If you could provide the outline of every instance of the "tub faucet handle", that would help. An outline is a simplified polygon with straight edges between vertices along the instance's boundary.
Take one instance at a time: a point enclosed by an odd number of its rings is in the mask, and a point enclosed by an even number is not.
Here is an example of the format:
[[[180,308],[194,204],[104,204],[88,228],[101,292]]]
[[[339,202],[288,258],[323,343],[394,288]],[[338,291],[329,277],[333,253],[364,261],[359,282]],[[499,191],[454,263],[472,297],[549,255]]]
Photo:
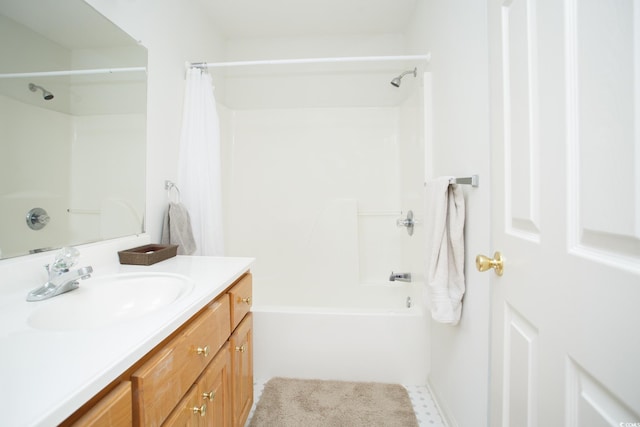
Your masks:
[[[391,272],[390,276],[389,281],[394,281],[411,282],[411,273],[397,273]]]
[[[413,212],[409,209],[405,218],[401,218],[396,220],[396,225],[399,227],[406,227],[407,231],[410,237],[413,233],[415,224]]]

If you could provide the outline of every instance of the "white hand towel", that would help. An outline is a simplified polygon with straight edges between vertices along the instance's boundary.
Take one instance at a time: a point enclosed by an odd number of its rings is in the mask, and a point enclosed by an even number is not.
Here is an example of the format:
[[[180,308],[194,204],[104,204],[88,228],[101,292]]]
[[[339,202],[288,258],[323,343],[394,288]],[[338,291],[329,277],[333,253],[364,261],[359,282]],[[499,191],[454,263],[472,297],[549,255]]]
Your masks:
[[[460,321],[462,306],[462,300],[465,290],[464,265],[464,236],[465,208],[463,191],[457,184],[449,184],[450,177],[441,177],[427,183],[426,188],[425,226],[427,242],[426,277],[426,287],[425,294],[427,307],[430,309],[433,319],[439,322],[455,325]]]
[[[193,235],[189,213],[182,203],[176,203],[170,202],[164,217],[161,244],[173,244],[178,245],[177,254],[182,255],[190,255],[194,253],[196,249],[195,239]]]

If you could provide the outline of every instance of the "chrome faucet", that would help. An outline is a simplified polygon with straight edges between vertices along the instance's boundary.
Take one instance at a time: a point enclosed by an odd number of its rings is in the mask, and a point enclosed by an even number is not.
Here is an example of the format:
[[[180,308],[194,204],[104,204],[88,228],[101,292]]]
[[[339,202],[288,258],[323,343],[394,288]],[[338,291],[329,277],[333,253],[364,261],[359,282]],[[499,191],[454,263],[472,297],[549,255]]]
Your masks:
[[[389,281],[394,281],[411,282],[411,273],[396,273],[392,272],[390,276]]]
[[[79,288],[79,280],[90,278],[94,268],[90,266],[83,267],[72,271],[70,269],[77,261],[79,255],[79,251],[73,247],[63,248],[57,255],[52,265],[44,265],[48,273],[48,279],[45,284],[30,292],[27,296],[27,301],[39,301],[53,297],[73,290]]]

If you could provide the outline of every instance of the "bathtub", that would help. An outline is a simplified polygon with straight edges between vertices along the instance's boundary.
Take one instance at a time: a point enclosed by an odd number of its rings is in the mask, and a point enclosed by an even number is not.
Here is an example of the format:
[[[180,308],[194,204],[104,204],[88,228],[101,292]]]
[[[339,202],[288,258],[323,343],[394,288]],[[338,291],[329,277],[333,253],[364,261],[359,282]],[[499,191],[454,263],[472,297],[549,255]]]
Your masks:
[[[428,320],[425,316],[421,301],[417,300],[416,295],[403,293],[399,298],[397,288],[387,287],[397,300],[394,304],[383,306],[355,300],[352,306],[289,305],[265,305],[256,300],[252,310],[254,314],[254,376],[257,381],[265,381],[275,376],[353,381],[370,381],[411,385],[425,385],[429,366],[428,337]],[[413,302],[407,308],[406,299],[408,295]],[[414,284],[413,288],[420,289]]]

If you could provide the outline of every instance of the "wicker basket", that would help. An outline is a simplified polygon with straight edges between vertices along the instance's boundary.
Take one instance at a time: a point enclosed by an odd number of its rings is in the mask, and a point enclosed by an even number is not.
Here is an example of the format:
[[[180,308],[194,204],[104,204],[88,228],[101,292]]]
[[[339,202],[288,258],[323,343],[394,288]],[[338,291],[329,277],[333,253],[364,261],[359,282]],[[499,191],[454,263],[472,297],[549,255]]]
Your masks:
[[[118,252],[119,260],[120,264],[147,265],[151,265],[167,259],[176,256],[178,245],[168,245],[150,244],[142,246],[124,250]]]

